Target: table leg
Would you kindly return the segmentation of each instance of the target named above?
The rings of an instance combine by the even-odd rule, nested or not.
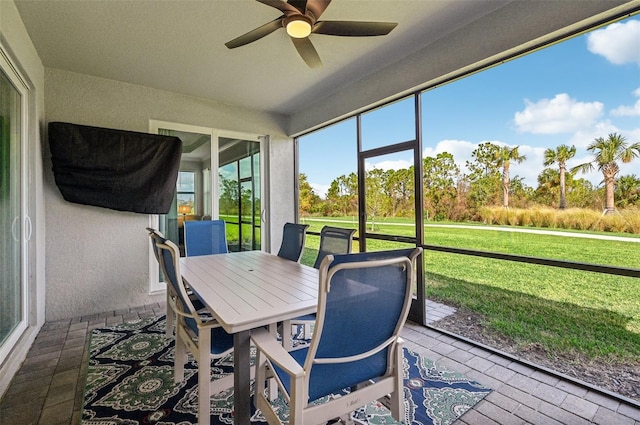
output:
[[[251,412],[250,399],[250,339],[250,330],[234,333],[234,412],[234,425],[246,425],[250,423]]]

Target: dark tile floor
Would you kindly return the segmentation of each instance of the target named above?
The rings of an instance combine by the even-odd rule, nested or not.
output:
[[[490,394],[456,422],[461,425],[504,424],[579,424],[640,425],[640,407],[549,374],[422,326],[408,323],[403,332],[408,347],[493,389]],[[80,423],[83,389],[88,353],[89,336],[92,329],[129,320],[165,314],[164,305],[155,304],[141,307],[46,323],[40,332],[24,363],[0,402],[0,425],[76,425]],[[432,321],[451,313],[445,306],[432,305],[429,309]]]

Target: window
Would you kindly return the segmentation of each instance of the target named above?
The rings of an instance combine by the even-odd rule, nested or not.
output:
[[[181,171],[178,173],[177,184],[177,195],[178,215],[191,215],[195,214],[196,208],[195,200],[196,194],[195,179],[196,177],[195,172]]]
[[[588,364],[606,363],[613,371],[640,367],[640,295],[638,287],[640,216],[639,177],[640,149],[638,62],[640,18],[634,16],[420,92],[419,138],[422,143],[422,182],[424,219],[422,244],[425,249],[425,293],[429,303],[444,304],[455,316],[435,321],[430,325],[473,339],[489,334],[508,344],[498,349],[540,364],[547,355],[555,360],[542,365],[564,372],[578,361],[584,369],[577,378],[627,397],[638,397],[622,385],[594,379]],[[359,201],[357,194],[385,188],[392,180],[394,190],[375,198],[375,211],[366,211],[367,224],[390,236],[367,247],[367,251],[393,247],[414,223],[405,213],[415,188],[405,194],[399,189],[412,183],[411,162],[385,150],[386,145],[400,145],[414,136],[410,131],[416,119],[409,98],[405,98],[298,138],[300,220],[313,225],[357,226],[362,217],[352,216]],[[618,161],[619,172],[607,188],[599,155],[612,140],[628,149],[630,162]],[[362,150],[373,150],[377,157],[367,157],[367,179],[359,180],[350,173],[358,168],[352,152],[357,149],[358,134],[352,123],[359,121]],[[358,182],[363,180],[366,187],[359,191]],[[493,340],[478,340],[487,345]]]
[[[23,80],[16,72],[16,67],[9,62],[0,44],[0,226],[3,230],[0,234],[0,276],[0,318],[0,363],[2,363],[10,351],[16,346],[27,327],[28,321],[27,293],[29,278],[27,273],[28,267],[27,242],[30,237],[31,222],[27,212],[27,198],[26,171],[27,157],[25,157],[26,147],[27,100],[28,88],[24,85]]]

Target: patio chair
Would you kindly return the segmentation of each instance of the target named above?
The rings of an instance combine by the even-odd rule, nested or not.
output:
[[[169,338],[173,338],[174,334],[173,332],[176,314],[171,307],[171,298],[176,296],[171,285],[167,284],[166,287],[166,336]],[[159,250],[157,246],[157,240],[166,239],[162,233],[152,228],[148,227],[145,229],[149,232],[149,236],[153,234],[157,235],[157,238],[150,238],[153,251],[157,261],[162,271],[162,267],[160,263],[161,259],[159,257]],[[201,310],[205,307],[198,297],[196,296],[187,287],[187,291],[194,306],[197,311]]]
[[[328,226],[324,226],[321,231],[319,249],[314,266],[317,270],[325,256],[331,254],[346,254],[351,253],[352,247],[352,239],[357,229],[340,228]],[[316,319],[316,314],[310,314],[296,318],[284,323],[285,329],[290,329],[291,326],[303,325],[302,337],[305,339],[309,338],[311,334],[311,327]],[[289,347],[285,345],[285,348]]]
[[[321,263],[325,256],[331,254],[346,254],[351,253],[352,245],[352,239],[357,229],[337,228],[339,227],[324,226],[321,231],[320,236],[320,241],[319,250],[314,264],[314,268],[319,269]]]
[[[211,381],[211,360],[223,357],[233,351],[233,336],[227,333],[206,309],[198,311],[191,300],[181,277],[179,257],[179,248],[172,242],[153,233],[149,235],[154,241],[158,251],[160,263],[168,285],[172,287],[171,307],[177,316],[174,361],[174,379],[176,383],[184,380],[184,364],[187,360],[187,351],[191,353],[198,363],[198,424],[203,425],[209,424],[210,418],[210,396],[233,386],[233,375],[229,375],[223,378]]]
[[[280,257],[288,259],[292,261],[299,262],[304,248],[306,237],[306,231],[310,225],[295,223],[285,223],[283,231],[283,237],[281,245],[277,255]]]
[[[201,221],[184,221],[184,233],[185,255],[190,256],[208,255],[213,254],[228,253],[225,222],[222,220],[205,220]]]
[[[166,290],[166,331],[165,333],[168,338],[173,338],[173,330],[175,319],[175,313],[171,307],[170,298],[174,296],[171,285],[167,285]],[[157,241],[165,239],[163,234],[155,229],[148,227],[146,229],[149,233],[152,249],[156,259],[162,271],[162,268],[159,250],[157,246]],[[155,238],[151,236],[155,234]]]
[[[400,333],[407,317],[411,301],[415,259],[421,254],[422,248],[341,255],[327,255],[320,265],[317,320],[310,346],[288,353],[267,329],[252,330],[252,339],[257,348],[255,404],[271,425],[282,424],[274,406],[268,401],[274,397],[265,391],[267,381],[275,379],[289,409],[289,425],[320,424],[337,417],[344,420],[352,411],[373,401],[380,400],[389,407],[395,420],[403,420],[403,354]],[[342,393],[340,397],[326,397]]]

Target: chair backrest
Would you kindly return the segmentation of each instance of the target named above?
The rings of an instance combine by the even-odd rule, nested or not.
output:
[[[161,261],[159,257],[159,250],[156,243],[157,239],[156,238],[152,238],[151,235],[153,234],[157,235],[160,239],[165,239],[163,234],[155,229],[151,228],[152,227],[147,227],[146,229],[149,233],[152,249],[156,259],[160,264],[160,260]]]
[[[158,260],[165,278],[166,285],[171,285],[172,291],[177,296],[176,306],[183,312],[197,317],[197,313],[190,299],[183,282],[180,270],[179,257],[180,259],[179,249],[174,243],[164,237],[158,232],[154,231],[149,234],[152,244],[157,251],[158,256]]]
[[[319,269],[320,282],[316,326],[304,365],[308,378],[309,401],[360,383],[389,374],[393,367],[393,350],[407,317],[411,301],[415,260],[422,251],[422,247],[413,249],[326,256]]]
[[[184,221],[184,232],[185,256],[194,256],[227,253],[228,251],[225,222],[222,220],[205,220],[201,221]]]
[[[320,245],[314,268],[318,269],[324,257],[330,254],[346,254],[351,253],[352,245],[352,238],[357,229],[352,229],[340,228],[328,226],[324,226],[321,231]]]
[[[306,238],[306,230],[310,226],[306,224],[290,223],[285,223],[283,231],[283,237],[281,245],[277,255],[280,257],[288,259],[296,262],[300,261]]]

